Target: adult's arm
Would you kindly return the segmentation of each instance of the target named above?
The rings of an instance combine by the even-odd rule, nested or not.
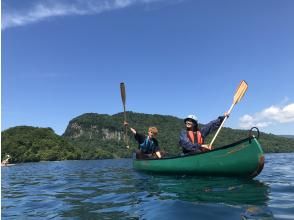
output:
[[[200,127],[200,131],[204,139],[209,133],[210,133],[216,130],[221,124],[225,117],[226,116],[219,116],[217,119],[212,121],[205,125],[201,128]]]

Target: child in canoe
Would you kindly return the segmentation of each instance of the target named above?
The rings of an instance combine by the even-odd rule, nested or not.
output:
[[[135,138],[139,145],[138,148],[140,150],[136,151],[137,160],[138,159],[150,158],[157,157],[155,158],[159,158],[163,157],[161,155],[159,146],[156,137],[158,133],[158,129],[155,127],[149,127],[147,136],[139,133],[133,128],[130,128],[131,132],[133,133]],[[129,124],[126,122],[124,122],[124,125],[126,126]]]

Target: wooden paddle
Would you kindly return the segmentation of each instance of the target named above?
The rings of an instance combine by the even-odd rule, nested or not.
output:
[[[125,86],[123,82],[121,83],[120,84],[121,96],[123,105],[124,113],[124,122],[127,122],[126,111],[126,104],[125,106],[126,100],[126,95]],[[125,125],[125,133],[124,140],[127,145],[126,147],[129,148],[128,144],[127,133],[127,129]]]
[[[241,100],[248,88],[248,84],[243,80],[242,80],[239,85],[236,91],[234,96],[232,105],[231,106],[227,113],[228,115],[230,114],[232,110],[235,105],[236,104]],[[226,120],[228,116],[226,116],[218,129],[209,146],[211,149],[211,147],[215,140],[222,127]]]

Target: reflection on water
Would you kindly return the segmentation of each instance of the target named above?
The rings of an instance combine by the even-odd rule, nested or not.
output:
[[[187,201],[196,202],[219,203],[224,203],[233,205],[238,204],[265,205],[268,200],[268,195],[269,187],[263,183],[257,180],[247,180],[228,178],[216,177],[218,178],[210,177],[182,177],[176,179],[168,177],[155,177],[154,180],[154,184],[159,186],[159,190],[165,197],[176,198]]]
[[[290,219],[294,216],[291,212],[293,205],[293,173],[282,174],[283,170],[279,169],[279,175],[274,176],[265,169],[259,179],[252,180],[235,178],[176,176],[163,176],[140,173],[133,170],[131,160],[105,160],[101,161],[68,161],[22,164],[11,167],[2,168],[2,218],[7,219],[14,219],[31,218],[35,219],[46,218],[62,219],[67,217],[71,219],[190,219],[230,219],[274,219],[276,212],[280,219]],[[287,182],[292,179],[292,183]]]
[[[272,217],[272,213],[266,208],[268,197],[269,187],[257,180],[244,180],[227,178],[197,177],[180,177],[152,176],[143,174],[131,173],[127,174],[122,174],[118,177],[105,175],[97,185],[97,187],[89,186],[83,187],[79,186],[68,188],[67,192],[59,193],[57,198],[69,203],[71,208],[62,212],[62,217],[71,217],[80,216],[83,218],[88,218],[97,216],[111,218],[141,218],[152,219],[154,211],[157,210],[159,203],[161,208],[157,211],[166,213],[162,216],[165,220],[170,212],[170,208],[177,209],[169,218],[174,219],[183,218],[177,212],[188,207],[195,209],[192,212],[199,215],[198,211],[205,212],[200,214],[205,220],[211,208],[222,213],[235,212],[235,216],[243,215],[244,219],[256,217]],[[231,205],[235,206],[233,211]],[[220,204],[216,207],[215,208],[215,204]],[[174,207],[174,203],[178,204]],[[103,174],[99,174],[103,177]],[[217,217],[213,215],[211,217]]]
[[[269,187],[262,182],[257,180],[239,179],[219,177],[198,177],[190,176],[178,177],[160,176],[156,175],[151,178],[142,179],[138,179],[134,186],[141,190],[148,190],[149,196],[153,197],[156,196],[159,200],[188,202],[194,204],[196,209],[203,209],[207,212],[211,212],[211,208],[215,211],[216,207],[211,204],[218,204],[217,208],[221,209],[220,213],[224,212],[232,212],[230,205],[244,210],[235,214],[243,219],[273,219],[273,213],[266,207],[269,200]],[[209,216],[200,213],[204,220]],[[172,215],[171,219],[176,219]],[[216,216],[212,216],[211,217],[216,218]]]

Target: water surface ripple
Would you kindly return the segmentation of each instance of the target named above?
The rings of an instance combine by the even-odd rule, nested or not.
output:
[[[266,154],[266,161],[265,168],[259,176],[252,180],[234,178],[177,176],[165,176],[145,174],[133,171],[131,159],[107,160],[77,161],[46,162],[18,164],[8,167],[2,167],[2,219],[170,219],[242,219],[294,219],[294,154]]]

